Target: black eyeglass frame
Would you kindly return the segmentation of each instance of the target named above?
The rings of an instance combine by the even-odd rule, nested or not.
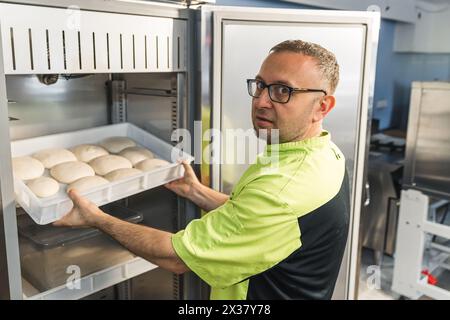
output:
[[[322,92],[326,96],[328,95],[326,91],[321,89],[299,88],[295,88],[288,86],[284,84],[276,83],[271,84],[267,84],[263,81],[258,79],[247,79],[247,85],[248,93],[251,97],[258,98],[261,96],[256,96],[251,94],[251,84],[254,83],[259,82],[263,84],[264,86],[261,91],[262,92],[265,88],[269,88],[268,89],[269,98],[274,102],[283,104],[288,103],[291,97],[294,92],[300,92],[304,93],[309,92]],[[274,100],[271,95],[271,87],[276,85],[286,87],[289,91],[289,95],[287,101],[284,102],[280,101]]]

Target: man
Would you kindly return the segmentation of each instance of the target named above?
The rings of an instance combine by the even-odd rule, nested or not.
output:
[[[268,145],[263,156],[276,153],[278,159],[277,170],[263,170],[271,164],[259,161],[248,168],[229,196],[213,190],[201,184],[188,164],[183,162],[186,176],[165,186],[177,194],[189,199],[208,212],[203,218],[194,220],[183,230],[175,234],[125,222],[108,215],[72,190],[68,193],[74,203],[74,209],[55,224],[74,226],[88,225],[98,228],[110,235],[131,251],[161,267],[179,274],[192,270],[212,287],[211,299],[331,299],[345,247],[348,230],[349,199],[344,156],[330,140],[330,134],[322,129],[322,121],[335,105],[334,93],[339,77],[339,67],[333,54],[316,44],[296,40],[283,42],[274,47],[264,61],[256,78],[247,80],[249,93],[252,97],[252,121],[257,134],[261,128],[268,130]],[[279,145],[271,144],[273,129],[278,129]]]

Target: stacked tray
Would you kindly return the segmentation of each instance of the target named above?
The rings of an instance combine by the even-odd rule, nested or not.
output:
[[[140,146],[151,150],[157,158],[165,160],[170,164],[158,168],[100,186],[91,189],[81,194],[100,206],[132,195],[164,184],[182,177],[184,173],[183,166],[176,161],[179,159],[194,160],[190,155],[130,123],[121,123],[111,125],[82,130],[15,141],[11,143],[11,149],[12,157],[26,156],[47,148],[69,148],[82,144],[96,144],[107,138],[120,136],[127,137],[133,140]],[[44,198],[38,198],[22,180],[14,177],[14,186],[17,202],[37,224],[46,224],[56,221],[69,211],[73,206],[72,202],[66,192],[66,186],[62,185],[55,195]],[[48,176],[48,170],[43,174]]]

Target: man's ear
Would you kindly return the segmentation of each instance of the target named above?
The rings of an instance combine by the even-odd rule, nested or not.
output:
[[[334,108],[336,100],[334,96],[330,95],[326,96],[320,100],[320,104],[318,109],[316,110],[314,119],[315,121],[319,121],[323,120],[328,113]]]

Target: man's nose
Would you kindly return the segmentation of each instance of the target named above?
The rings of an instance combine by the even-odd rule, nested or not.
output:
[[[264,88],[261,93],[261,94],[258,98],[254,98],[254,104],[256,108],[271,108],[273,105],[269,95],[269,90],[268,88]]]

